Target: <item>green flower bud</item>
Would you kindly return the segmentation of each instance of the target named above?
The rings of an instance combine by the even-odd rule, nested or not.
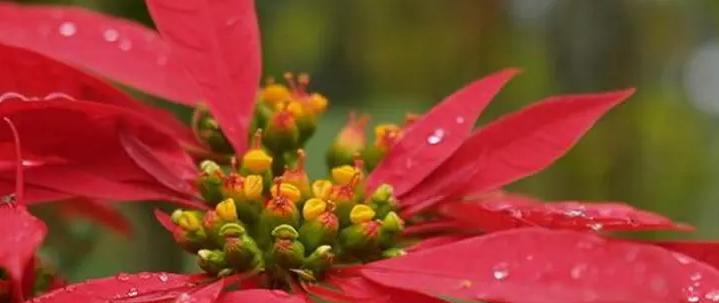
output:
[[[286,107],[274,113],[267,123],[266,132],[264,133],[263,140],[264,145],[277,154],[281,154],[285,151],[296,150],[299,146],[299,131],[296,120],[291,112]]]
[[[295,230],[295,228],[291,226],[286,224],[282,224],[274,228],[271,234],[276,239],[295,240],[299,237],[299,233]]]
[[[387,215],[391,211],[397,210],[398,203],[394,195],[392,186],[388,184],[381,184],[374,192],[368,200],[367,204],[374,209],[377,214],[377,216],[381,218]]]
[[[233,149],[220,127],[217,121],[213,118],[208,110],[205,106],[197,106],[193,114],[192,121],[192,128],[199,141],[206,143],[214,152],[222,154],[229,154],[233,153]]]
[[[305,221],[300,228],[299,232],[300,234],[299,239],[305,246],[307,250],[311,251],[322,245],[333,245],[336,239],[338,233],[339,225],[338,219],[334,213],[330,211],[326,211],[313,218]],[[309,203],[305,203],[305,210]]]
[[[376,259],[380,253],[379,248],[381,224],[375,220],[352,225],[343,229],[340,233],[340,248],[343,255],[359,259],[364,261]]]
[[[252,238],[244,234],[236,236],[229,236],[225,238],[225,243],[223,249],[228,265],[233,269],[239,272],[244,272],[250,270],[261,270],[264,266],[264,261],[262,257],[262,253]]]
[[[285,269],[296,269],[300,268],[303,262],[305,253],[305,249],[302,243],[296,240],[297,232],[295,229],[287,225],[278,226],[277,235],[270,251],[270,259],[273,266]]]
[[[374,130],[375,134],[375,139],[374,143],[366,148],[363,154],[363,158],[369,171],[373,170],[379,162],[381,162],[386,155],[400,137],[403,130],[399,126],[392,124],[382,124],[376,126]]]
[[[207,241],[207,237],[203,229],[196,231],[188,231],[181,228],[178,228],[173,231],[173,237],[176,243],[181,247],[187,251],[194,254],[195,253],[206,245]]]
[[[404,229],[404,222],[393,210],[387,214],[383,220],[381,225],[380,236],[380,244],[382,248],[388,248],[394,246],[400,234]]]
[[[340,132],[331,146],[326,155],[328,167],[336,167],[344,165],[352,165],[354,162],[354,157],[362,152],[366,145],[365,128],[370,118],[366,116],[357,117],[354,113],[350,113],[348,121],[345,127]]]
[[[223,199],[222,188],[223,184],[224,174],[219,165],[213,161],[209,160],[205,160],[200,165],[201,173],[195,181],[195,183],[201,195],[205,201],[213,205],[219,202]]]
[[[197,252],[198,259],[198,263],[199,267],[209,274],[218,275],[222,271],[228,267],[224,251],[218,250],[214,250],[202,249]]]
[[[294,227],[298,227],[300,222],[300,216],[295,204],[288,199],[282,196],[279,196],[268,201],[260,216],[257,240],[261,247],[267,247],[271,242],[271,233],[278,225],[286,224]]]
[[[332,265],[334,261],[335,256],[332,251],[332,247],[328,245],[323,245],[316,248],[313,253],[304,260],[303,269],[308,270],[312,273],[312,277],[316,279],[321,279],[324,274]]]

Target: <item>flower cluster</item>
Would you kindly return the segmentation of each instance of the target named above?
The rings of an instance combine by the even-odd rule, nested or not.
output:
[[[326,155],[331,168],[329,178],[311,181],[305,172],[303,147],[329,103],[321,94],[307,92],[309,77],[287,75],[285,85],[271,82],[260,89],[260,40],[253,0],[200,1],[147,0],[156,30],[81,9],[0,3],[0,65],[14,72],[0,74],[0,114],[7,126],[0,127],[0,171],[0,193],[7,195],[0,207],[0,301],[61,303],[80,302],[310,302],[317,298],[332,302],[448,302],[453,300],[499,302],[719,302],[719,246],[715,243],[658,241],[646,242],[618,240],[608,232],[656,230],[685,231],[692,227],[620,202],[561,201],[555,204],[502,190],[504,186],[544,169],[568,151],[605,113],[632,95],[633,89],[591,94],[553,96],[475,129],[475,124],[482,111],[518,70],[508,68],[467,84],[422,115],[409,117],[405,125],[378,125],[373,143],[364,142],[367,118],[353,115]],[[170,215],[157,211],[156,216],[183,248],[196,255],[204,274],[138,273],[98,279],[76,284],[46,286],[53,290],[35,298],[32,287],[44,279],[35,275],[36,252],[48,230],[44,223],[26,210],[35,203],[48,201],[83,212],[114,226],[123,226],[123,219],[108,208],[106,201],[163,200],[182,206]],[[170,114],[139,102],[111,85],[71,66],[82,67],[196,110],[190,127]]]
[[[298,150],[296,164],[273,179],[271,167],[274,157],[257,145],[242,156],[239,166],[224,168],[209,159],[201,163],[201,173],[195,182],[205,200],[214,209],[206,211],[178,209],[172,213],[171,220],[176,226],[173,230],[175,240],[186,250],[198,256],[198,265],[212,275],[226,276],[236,273],[265,273],[267,285],[286,287],[292,273],[302,280],[317,281],[335,262],[344,263],[365,262],[403,254],[403,250],[397,247],[397,238],[404,227],[404,222],[396,213],[398,203],[390,185],[384,184],[366,198],[361,161],[355,166],[344,165],[331,169],[331,180],[321,179],[311,183],[304,169],[304,152]],[[262,136],[258,131],[256,138]]]

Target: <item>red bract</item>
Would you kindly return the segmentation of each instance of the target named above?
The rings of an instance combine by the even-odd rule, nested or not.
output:
[[[26,101],[9,98],[0,104],[0,113],[14,121],[22,138],[32,138],[23,142],[23,149],[27,183],[67,194],[94,198],[135,200],[153,198],[181,197],[188,198],[193,194],[185,183],[170,185],[162,182],[124,151],[123,144],[118,138],[118,132],[124,131],[131,132],[146,145],[152,146],[154,154],[173,164],[172,169],[175,175],[186,180],[194,176],[194,166],[189,158],[173,138],[155,128],[153,123],[138,113],[113,106],[92,102],[67,100],[61,96],[50,100]],[[0,141],[9,142],[9,132],[0,132]],[[12,173],[8,172],[0,177],[12,179]],[[4,148],[0,153],[9,154]]]
[[[517,229],[504,232],[500,232],[414,253],[404,257],[376,262],[365,266],[360,270],[363,276],[384,286],[419,292],[433,296],[443,296],[471,300],[486,300],[504,302],[710,302],[719,297],[719,271],[683,255],[647,245],[617,240],[610,240],[586,233],[537,229]]]
[[[170,46],[159,37],[158,33],[137,23],[106,16],[80,8],[45,6],[28,6],[9,3],[0,3],[0,43],[30,49],[55,59],[86,69],[171,100],[191,105],[201,100],[201,95],[192,80],[186,72],[184,65],[173,53]]]
[[[402,196],[440,166],[442,162],[458,149],[470,134],[479,115],[492,99],[509,80],[519,72],[517,69],[507,69],[471,83],[448,97],[413,124],[405,132],[404,137],[395,144],[390,152],[368,178],[368,190],[372,190],[381,183],[389,183],[393,185],[398,196]],[[406,174],[407,169],[415,173]]]
[[[11,284],[11,296],[14,302],[21,302],[23,298],[31,293],[34,279],[32,275],[33,271],[33,259],[37,250],[45,236],[47,229],[44,223],[27,212],[23,206],[0,205],[0,238],[0,268],[4,268],[9,273]]]
[[[261,71],[259,35],[255,13],[254,2],[250,0],[238,1],[219,1],[197,0],[179,2],[171,0],[147,0],[148,7],[161,34],[170,44],[178,58],[182,59],[206,100],[209,108],[221,126],[223,131],[238,153],[246,149],[250,122]]]
[[[72,285],[36,299],[46,302],[156,302],[160,301],[231,302],[307,302],[310,294],[337,301],[356,302],[443,302],[450,298],[512,302],[636,302],[719,301],[719,273],[715,268],[678,253],[645,243],[607,239],[582,231],[613,230],[684,229],[668,219],[618,203],[588,204],[573,202],[546,204],[522,197],[505,201],[479,199],[481,195],[541,170],[563,155],[605,112],[628,97],[633,91],[553,97],[471,132],[475,120],[489,101],[517,71],[511,68],[475,82],[451,96],[411,126],[369,179],[370,186],[389,181],[400,196],[404,219],[417,225],[408,229],[415,233],[455,231],[426,240],[411,248],[407,256],[363,264],[343,270],[330,270],[323,284],[299,284],[291,277],[286,281],[292,292],[251,288],[262,284],[250,278],[243,286],[249,289],[223,292],[234,287],[239,277],[218,278],[157,273],[126,274]],[[163,126],[151,109],[141,106],[103,83],[46,58],[7,47],[3,52],[15,56],[9,61],[28,73],[18,78],[6,77],[6,89],[28,95],[6,94],[0,106],[0,113],[14,121],[22,138],[29,138],[19,159],[26,168],[26,179],[33,196],[65,195],[112,199],[191,199],[197,193],[186,183],[198,174],[175,135],[177,129]],[[0,6],[2,14],[13,15],[13,11],[46,27],[56,27],[60,34],[34,46],[27,39],[35,34],[12,34],[26,31],[12,15],[6,19],[8,31],[0,31],[0,41],[20,45],[75,64],[87,54],[90,69],[140,86],[160,95],[183,100],[192,93],[168,91],[169,87],[197,88],[238,154],[244,151],[260,73],[259,33],[252,0],[190,1],[147,0],[163,41],[152,31],[81,10],[40,7],[26,10],[13,5]],[[10,132],[0,133],[0,158],[16,160],[18,143],[11,147]],[[165,57],[170,67],[142,75],[140,66],[158,68],[149,60]],[[2,186],[18,176],[8,160],[2,163]],[[96,51],[111,46],[121,49],[97,63]],[[174,233],[178,228],[165,214],[157,212],[160,223]],[[183,86],[186,74],[176,70],[181,63],[197,86]],[[59,89],[51,81],[66,73],[71,80]],[[137,43],[139,34],[153,37],[148,45]],[[33,73],[39,73],[41,85],[27,81]],[[581,231],[559,231],[525,227],[534,226]],[[10,260],[28,260],[25,252]],[[492,233],[476,237],[476,229]],[[146,52],[134,52],[139,47],[152,49]],[[63,49],[56,54],[50,52],[51,47]],[[413,218],[422,211],[430,216]],[[86,101],[100,97],[104,103]],[[37,61],[47,67],[32,66]]]
[[[447,198],[485,192],[497,188],[545,168],[565,153],[605,112],[631,95],[634,90],[628,90],[610,93],[562,96],[549,98],[520,111],[499,119],[475,132],[469,139],[438,168],[431,173],[424,181],[402,197],[402,202],[410,213],[415,213]]]
[[[689,226],[676,223],[660,215],[640,210],[619,202],[589,202],[565,201],[546,203],[530,198],[514,194],[496,193],[477,200],[461,201],[454,203],[445,203],[439,207],[439,213],[448,218],[454,219],[452,227],[464,229],[476,229],[487,232],[522,227],[529,227],[536,226],[559,229],[568,229],[594,231],[629,231],[652,230],[692,230]]]

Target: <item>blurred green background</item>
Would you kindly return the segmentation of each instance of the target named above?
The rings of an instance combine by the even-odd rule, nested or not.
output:
[[[566,157],[544,172],[512,185],[511,189],[548,199],[615,200],[625,201],[699,227],[696,234],[652,234],[648,237],[669,237],[719,239],[719,25],[719,1],[629,1],[512,0],[508,1],[447,0],[258,0],[258,7],[263,37],[265,76],[280,76],[284,71],[309,72],[313,77],[311,88],[331,97],[331,110],[323,119],[324,126],[309,143],[312,173],[316,176],[324,174],[323,154],[351,108],[372,114],[374,121],[401,121],[406,111],[422,112],[468,81],[504,67],[520,66],[525,72],[509,84],[480,119],[483,123],[549,95],[637,87],[638,93],[603,119]],[[154,222],[148,205],[132,204],[123,206],[123,211],[133,219],[135,231],[131,238],[124,238],[92,224],[53,226],[44,256],[62,268],[72,280],[108,275],[123,271],[192,269],[187,257],[172,245],[169,235]],[[151,24],[142,0],[69,0],[44,3],[79,5]],[[67,235],[84,235],[79,241]],[[51,209],[40,210],[51,215]]]

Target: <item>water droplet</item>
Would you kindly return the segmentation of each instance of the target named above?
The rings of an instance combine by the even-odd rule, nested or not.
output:
[[[509,271],[508,266],[506,263],[499,263],[493,267],[492,272],[494,279],[498,280],[502,280],[506,279],[509,275]]]
[[[167,64],[168,60],[169,59],[165,56],[159,56],[156,61],[157,64],[161,66],[165,66]]]
[[[129,51],[132,47],[132,41],[127,39],[122,39],[119,44],[119,48],[123,51]]]
[[[583,210],[575,209],[570,209],[565,212],[566,215],[570,217],[580,217],[585,215],[584,211]]]
[[[127,293],[127,296],[130,297],[136,297],[139,293],[139,291],[135,288],[130,288]]]
[[[2,102],[8,99],[13,99],[13,98],[22,100],[23,101],[30,101],[30,98],[26,97],[26,96],[16,92],[7,92],[0,95],[0,102]]]
[[[588,227],[594,231],[600,231],[604,227],[602,223],[594,222],[589,224],[588,223]]]
[[[715,289],[706,293],[704,297],[706,297],[704,298],[713,302],[719,302],[719,289]]]
[[[69,292],[73,292],[75,290],[76,286],[74,285],[68,285],[64,288],[65,290],[65,291]]]
[[[414,160],[413,162],[412,158],[408,157],[405,161],[405,165],[406,169],[412,169],[414,166]]]
[[[177,298],[175,301],[175,302],[180,303],[185,303],[190,302],[192,301],[192,297],[187,293],[181,293]]]
[[[525,258],[526,261],[530,261],[534,260],[534,255],[529,254],[529,256],[528,254]]]
[[[139,277],[142,279],[148,279],[152,277],[152,274],[151,273],[143,272],[139,274]]]
[[[231,17],[233,18],[229,18],[225,21],[225,25],[228,27],[235,25],[239,20],[239,18],[235,17]]]
[[[698,302],[699,302],[700,299],[699,296],[693,295],[689,295],[687,298],[687,302],[693,303]]]
[[[42,99],[44,100],[63,99],[65,99],[73,101],[78,101],[73,97],[71,96],[61,92],[51,92]]]
[[[691,262],[691,258],[679,253],[673,253],[673,255],[677,261],[681,264],[685,265],[690,263]]]
[[[573,267],[570,272],[570,276],[574,279],[580,279],[588,269],[588,265],[586,264],[578,264]]]
[[[130,276],[126,273],[119,273],[116,277],[116,279],[122,281],[126,281],[130,280]]]
[[[461,280],[460,283],[459,287],[462,289],[464,289],[471,288],[473,284],[472,281],[468,280]]]
[[[441,128],[434,130],[434,131],[427,139],[427,143],[431,145],[434,145],[440,143],[443,139],[445,135],[445,131],[442,129]]]
[[[158,277],[159,280],[164,283],[165,281],[166,283],[169,279],[168,275],[167,274],[163,272],[164,273],[160,273]]]
[[[113,29],[108,29],[103,32],[103,37],[105,41],[110,42],[115,42],[117,41],[119,37],[119,33],[117,30]]]
[[[456,117],[455,122],[458,124],[463,124],[465,122],[465,118],[461,116],[457,116],[459,117]]]
[[[58,32],[63,36],[68,37],[74,36],[77,31],[77,26],[72,22],[62,22],[58,28]]]
[[[695,272],[697,273],[693,273],[690,277],[690,280],[693,281],[698,281],[702,279],[702,274],[698,272]]]

